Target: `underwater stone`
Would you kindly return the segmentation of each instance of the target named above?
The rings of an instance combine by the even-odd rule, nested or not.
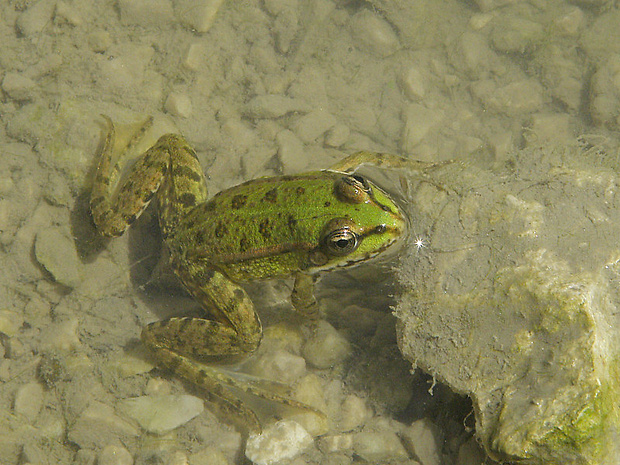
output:
[[[119,404],[119,409],[127,415],[137,421],[144,430],[156,434],[164,434],[186,423],[204,411],[204,404],[201,399],[190,395],[154,395],[152,396],[145,396],[122,400]]]
[[[422,181],[412,176],[414,194],[406,210],[418,233],[425,236],[428,246],[418,250],[411,238],[398,271],[404,289],[396,310],[399,347],[408,360],[457,392],[470,396],[475,407],[477,439],[492,458],[501,461],[527,460],[527,464],[562,465],[568,463],[607,464],[619,454],[620,411],[617,400],[620,393],[620,378],[617,367],[620,356],[620,260],[618,245],[620,222],[616,185],[620,184],[615,147],[593,149],[576,145],[537,147],[512,154],[505,164],[490,170],[472,160],[444,165]],[[604,156],[607,149],[615,155]]]
[[[271,465],[296,456],[313,443],[312,436],[300,425],[294,421],[286,420],[282,420],[264,429],[261,435],[250,435],[247,442],[245,453],[247,458],[257,465]]]

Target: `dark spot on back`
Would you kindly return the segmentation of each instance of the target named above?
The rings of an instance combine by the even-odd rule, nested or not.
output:
[[[260,223],[259,228],[259,232],[263,237],[267,239],[271,237],[271,228],[272,230],[270,223],[269,218],[266,218]]]
[[[275,187],[270,190],[266,192],[263,199],[268,202],[271,203],[275,203],[277,200],[278,193],[277,191],[277,187]]]
[[[330,201],[326,201],[324,204],[324,207],[328,207],[332,204],[331,203]]]
[[[192,206],[194,206],[196,202],[196,198],[194,194],[190,193],[184,193],[178,197],[178,202],[187,207]]]
[[[296,194],[301,195],[305,193],[305,188],[301,186],[300,186],[296,188]]]
[[[215,234],[217,238],[221,238],[225,236],[228,232],[228,231],[227,227],[225,223],[221,221],[219,221],[217,227],[216,225]]]
[[[247,196],[243,194],[238,194],[233,197],[231,204],[232,209],[238,209],[243,207],[246,204],[247,200]]]
[[[176,165],[172,173],[173,177],[178,177],[187,178],[195,182],[201,182],[202,178],[202,175],[189,167],[184,165]]]
[[[249,245],[248,241],[246,237],[242,237],[239,242],[239,248],[241,252],[244,252],[248,250],[249,249]]]
[[[293,215],[289,215],[287,225],[288,223],[289,230],[292,231],[294,230],[297,224],[297,220],[296,219]]]

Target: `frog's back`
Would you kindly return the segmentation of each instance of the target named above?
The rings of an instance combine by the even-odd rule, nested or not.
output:
[[[219,193],[210,200],[192,210],[181,222],[169,244],[173,250],[176,244],[179,250],[185,249],[186,259],[198,258],[223,271],[232,278],[240,281],[287,275],[293,270],[304,268],[308,251],[318,246],[324,225],[331,217],[344,214],[349,205],[334,199],[333,187],[340,174],[324,172],[312,172],[294,176],[282,176],[252,180]]]

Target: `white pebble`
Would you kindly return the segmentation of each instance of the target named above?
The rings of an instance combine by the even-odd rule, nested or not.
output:
[[[295,389],[293,397],[297,400],[322,412],[327,412],[326,395],[321,379],[315,375],[310,374],[306,376],[299,381]],[[301,410],[296,413],[292,413],[287,417],[302,425],[312,436],[319,436],[325,434],[329,428],[327,417],[312,411],[303,411]]]
[[[418,461],[423,465],[441,465],[440,445],[442,440],[438,427],[427,419],[422,419],[414,422],[411,426],[402,431],[401,436],[407,448]]]
[[[276,380],[285,384],[291,385],[305,374],[306,370],[306,363],[303,357],[297,356],[283,350],[274,350],[262,355],[252,364],[251,369],[252,374],[261,377]]]
[[[328,435],[322,436],[319,440],[318,446],[321,451],[326,454],[337,452],[346,451],[350,451],[353,446],[353,434],[336,434],[334,435]]]
[[[137,437],[140,433],[139,429],[132,424],[115,414],[114,410],[111,406],[95,401],[91,400],[88,407],[82,412],[76,421],[72,424],[68,434],[68,439],[76,444],[81,448],[102,448],[112,441],[121,439],[122,440],[126,437]]]
[[[355,395],[351,394],[346,397],[341,406],[340,419],[338,426],[341,431],[350,431],[363,425],[366,420],[372,415],[372,412],[366,404],[366,401]]]
[[[369,462],[378,463],[389,463],[399,460],[407,459],[409,456],[396,433],[388,430],[375,432],[367,431],[357,433],[353,435],[353,447],[354,453]]]
[[[400,84],[403,91],[409,100],[418,101],[424,98],[426,94],[425,85],[425,79],[418,67],[410,66],[402,72],[400,79]]]
[[[129,451],[122,446],[114,445],[106,445],[100,452],[97,461],[97,465],[133,465],[133,459]]]
[[[304,151],[304,146],[300,139],[290,130],[284,130],[277,133],[276,140],[278,147],[278,157],[283,169],[283,173],[286,174],[298,173],[304,170],[308,163],[308,157],[305,156]]]
[[[286,420],[281,420],[265,429],[260,435],[250,435],[247,441],[245,455],[249,459],[257,465],[270,465],[285,460],[292,459],[313,443],[313,440],[309,433],[300,425],[294,421]]]
[[[303,347],[303,355],[308,363],[319,369],[329,368],[343,361],[350,355],[351,351],[350,343],[331,325],[326,321],[322,320],[317,323],[317,326],[313,334]]]
[[[2,309],[4,310],[0,310],[0,333],[1,333],[10,338],[16,335],[23,324],[24,320],[22,313],[15,312],[11,310]]]
[[[577,6],[570,6],[566,12],[558,17],[553,21],[557,28],[563,33],[568,36],[575,36],[582,30],[586,23],[585,13]]]
[[[330,147],[340,147],[345,144],[348,140],[350,135],[350,131],[349,127],[343,124],[337,124],[329,129],[325,135],[325,144]]]
[[[246,105],[244,113],[249,116],[255,118],[277,118],[292,112],[300,112],[307,111],[307,105],[299,100],[275,94],[258,95],[250,100]]]
[[[36,234],[34,251],[37,260],[52,276],[57,282],[71,288],[76,287],[80,281],[80,269],[81,265],[73,239],[63,230],[59,228],[48,228]]]
[[[16,394],[14,402],[14,410],[17,415],[22,415],[27,418],[30,422],[34,421],[39,413],[43,404],[43,394],[44,394],[42,386],[38,383],[34,382],[30,382],[20,387]]]
[[[125,399],[119,403],[119,407],[124,413],[138,422],[143,429],[149,432],[157,434],[164,434],[186,423],[204,411],[204,404],[202,400],[194,396],[188,395],[164,395],[162,396],[144,396],[135,398]]]
[[[402,150],[408,153],[413,153],[417,145],[421,143],[422,141],[432,129],[438,126],[442,122],[444,115],[442,111],[428,108],[420,104],[414,103],[409,105],[404,113],[405,124],[402,135],[401,146]]]
[[[169,0],[119,0],[117,4],[120,11],[121,22],[125,25],[136,25],[144,27],[159,27],[167,25],[174,21],[174,15],[172,5]]]
[[[293,124],[291,128],[299,138],[301,140],[306,143],[310,143],[314,142],[331,128],[336,125],[337,121],[335,117],[325,110],[319,109],[311,112],[301,117],[296,121]]]
[[[74,316],[70,316],[42,329],[40,347],[49,350],[70,351],[80,347],[81,343],[78,336],[78,330],[79,320]]]
[[[189,27],[200,33],[207,32],[212,26],[215,20],[216,15],[224,0],[176,0],[175,5],[175,11],[182,22]]]
[[[542,25],[536,22],[521,17],[505,15],[506,16],[498,16],[493,24],[493,29],[491,33],[491,40],[496,50],[505,53],[524,53],[534,48],[542,39],[544,33],[544,29]]]
[[[353,17],[351,26],[354,43],[364,49],[380,57],[385,57],[394,53],[399,47],[399,43],[398,38],[389,23],[377,15],[368,10],[364,9]]]
[[[59,1],[56,5],[55,15],[55,20],[62,19],[68,24],[73,26],[77,26],[83,24],[83,20],[80,14],[80,9],[73,6],[63,1]]]
[[[186,118],[190,117],[192,113],[192,106],[190,98],[186,94],[175,92],[169,93],[169,95],[165,103],[164,107],[167,112],[175,116]]]
[[[510,83],[504,86],[497,88],[493,82],[489,80],[479,81],[472,85],[472,91],[483,103],[487,108],[497,113],[503,113],[509,116],[516,116],[535,112],[541,109],[543,105],[543,87],[539,82],[533,79],[526,79]]]
[[[51,24],[52,17],[55,7],[55,0],[41,0],[30,4],[32,5],[18,16],[16,23],[18,31],[25,36],[31,36],[41,32]]]
[[[186,68],[193,71],[197,71],[204,60],[205,46],[201,43],[198,42],[190,44],[188,48],[184,57],[183,64]]]
[[[12,99],[19,100],[29,100],[34,97],[33,92],[37,84],[31,79],[18,73],[12,72],[7,72],[2,81],[2,90],[8,94]]]

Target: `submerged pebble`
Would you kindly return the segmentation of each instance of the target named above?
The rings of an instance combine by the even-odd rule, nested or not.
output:
[[[288,420],[282,420],[269,426],[260,435],[251,435],[248,439],[245,453],[247,458],[257,465],[269,465],[274,464],[283,460],[291,459],[299,454],[313,443],[312,437],[301,425],[296,422]]]
[[[307,362],[318,368],[322,369],[331,367],[341,362],[349,356],[352,350],[349,342],[332,326],[326,321],[322,320],[317,323],[316,331],[306,343],[303,349],[303,354]]]
[[[189,395],[154,395],[125,399],[119,403],[119,409],[131,418],[137,421],[143,429],[149,432],[157,434],[164,434],[186,423],[204,411],[204,403],[200,398]]]

